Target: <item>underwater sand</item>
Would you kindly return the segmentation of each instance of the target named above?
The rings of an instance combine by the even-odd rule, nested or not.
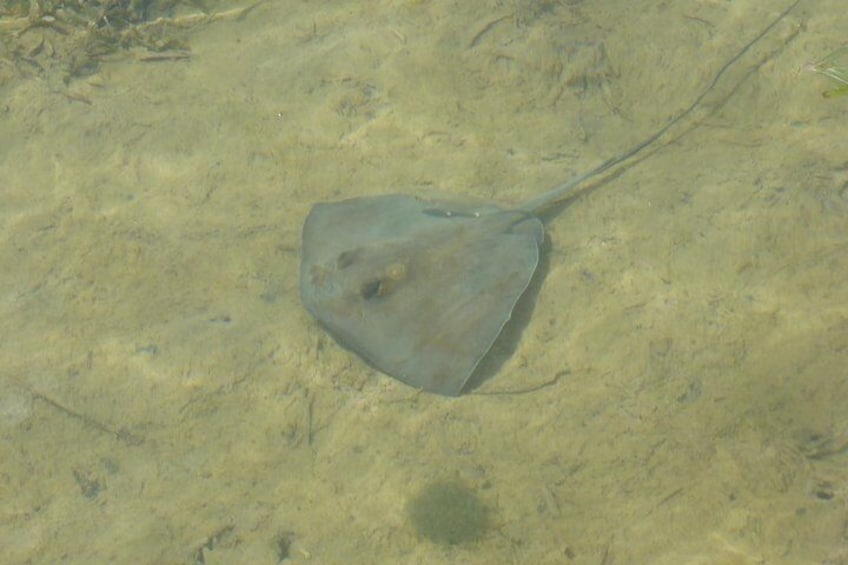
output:
[[[0,542],[7,563],[356,563],[842,563],[848,560],[848,142],[848,98],[822,99],[827,80],[798,70],[845,42],[846,14],[837,1],[804,2],[730,72],[718,95],[760,65],[716,111],[698,113],[699,125],[571,205],[548,224],[549,266],[515,353],[494,378],[458,400],[419,393],[373,370],[333,342],[300,306],[297,289],[301,224],[314,202],[378,193],[451,194],[517,203],[600,163],[646,137],[694,99],[721,65],[783,8],[758,2],[530,2],[266,2],[239,21],[228,19],[200,26],[190,35],[191,59],[155,63],[123,58],[65,86],[38,76],[6,81],[0,111],[0,328]],[[487,529],[467,543],[441,545],[426,538],[409,517],[415,495],[443,480],[468,487],[489,511]]]

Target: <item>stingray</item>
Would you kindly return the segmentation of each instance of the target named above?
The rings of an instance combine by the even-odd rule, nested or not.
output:
[[[647,139],[589,171],[518,206],[504,207],[496,204],[432,199],[404,194],[393,194],[359,197],[337,202],[315,204],[303,227],[300,290],[303,304],[340,344],[350,349],[377,369],[417,389],[448,396],[458,396],[505,326],[537,270],[544,233],[543,214],[574,196],[575,189],[651,146],[672,127],[694,111],[726,71],[792,9],[794,3],[723,66],[694,102]]]

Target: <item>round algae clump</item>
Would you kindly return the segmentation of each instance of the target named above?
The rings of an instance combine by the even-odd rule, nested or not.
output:
[[[412,523],[418,534],[438,544],[449,545],[471,542],[481,538],[488,525],[489,511],[472,490],[458,482],[435,482],[426,486],[409,504],[409,512]]]

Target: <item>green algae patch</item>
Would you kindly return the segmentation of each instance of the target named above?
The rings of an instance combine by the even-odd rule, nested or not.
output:
[[[474,491],[458,481],[439,481],[427,485],[409,504],[408,511],[412,525],[420,536],[440,545],[454,545],[474,542],[482,538],[490,524],[490,511]]]

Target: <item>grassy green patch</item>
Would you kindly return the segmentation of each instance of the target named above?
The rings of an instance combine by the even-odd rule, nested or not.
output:
[[[409,513],[412,524],[419,535],[441,545],[453,545],[473,542],[483,537],[490,524],[489,510],[473,490],[458,482],[448,481],[430,483],[409,503]]]

